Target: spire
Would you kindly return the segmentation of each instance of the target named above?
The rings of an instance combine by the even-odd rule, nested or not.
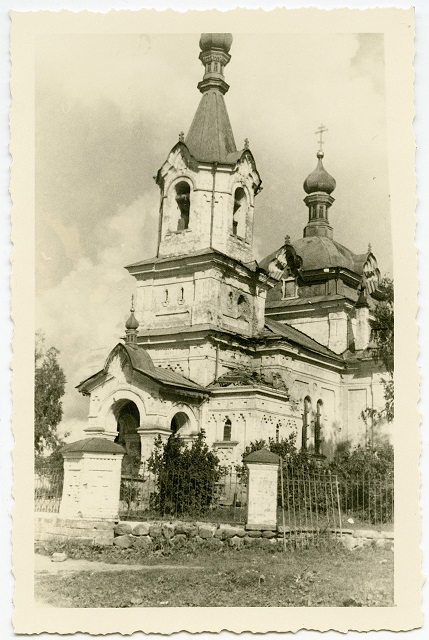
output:
[[[199,57],[205,69],[204,77],[198,84],[198,88],[203,95],[186,138],[185,142],[192,155],[198,160],[209,163],[214,162],[229,163],[228,155],[237,151],[231,126],[223,95],[228,91],[229,87],[224,78],[224,69],[231,59],[229,53],[232,43],[232,34],[216,34],[202,34],[200,40],[200,47],[201,51]]]
[[[130,315],[125,324],[126,336],[125,340],[127,344],[133,345],[137,346],[137,338],[139,323],[134,314],[135,309],[134,306],[134,295],[131,296],[131,302]]]
[[[322,147],[324,143],[322,136],[328,129],[322,124],[315,133],[319,138],[318,142],[319,148],[317,155],[318,162],[315,170],[307,176],[304,182],[303,187],[307,195],[304,201],[309,209],[309,218],[308,223],[304,230],[304,237],[315,236],[323,236],[332,238],[333,234],[333,230],[328,221],[328,209],[334,203],[334,198],[330,195],[334,190],[336,186],[336,181],[325,169],[322,161],[324,157],[324,153]]]

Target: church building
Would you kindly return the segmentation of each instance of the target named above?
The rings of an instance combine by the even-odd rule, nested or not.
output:
[[[378,288],[380,273],[370,247],[359,255],[336,242],[329,218],[336,183],[323,166],[324,151],[317,152],[317,166],[304,181],[303,225],[303,238],[289,238],[258,264],[252,252],[254,211],[262,180],[247,140],[243,149],[237,149],[224,98],[229,88],[223,73],[231,59],[232,34],[201,34],[199,58],[205,70],[198,87],[202,97],[187,135],[181,134],[157,173],[156,183],[160,191],[159,226],[156,257],[126,266],[136,281],[136,292],[123,338],[109,353],[104,368],[79,384],[78,391],[90,397],[87,436],[99,434],[125,446],[129,465],[149,459],[156,436],[166,438],[174,432],[189,442],[203,429],[209,445],[213,447],[224,466],[239,464],[245,447],[254,440],[280,440],[295,432],[297,444],[318,456],[331,456],[338,442],[366,443],[376,436],[373,425],[361,415],[367,409],[383,409],[383,366],[374,360],[371,348],[371,312],[380,296]]]

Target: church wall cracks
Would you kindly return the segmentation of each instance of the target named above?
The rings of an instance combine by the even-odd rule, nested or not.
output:
[[[228,255],[244,262],[249,262],[252,258],[254,194],[252,186],[255,181],[255,173],[250,161],[245,156],[236,167],[193,162],[183,147],[175,147],[161,170],[163,184],[161,196],[161,206],[162,216],[159,251],[159,257],[186,255],[193,252],[212,247]],[[177,187],[182,183],[189,185],[189,220],[185,227],[180,222],[181,213],[178,205],[185,196],[177,193]],[[245,196],[238,208],[236,204],[237,200],[236,195],[238,188],[243,190]],[[242,219],[237,234],[237,227],[233,225],[239,213]]]

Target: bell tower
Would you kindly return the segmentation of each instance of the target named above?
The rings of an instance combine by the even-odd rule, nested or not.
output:
[[[224,78],[224,70],[231,58],[229,53],[232,43],[232,34],[202,34],[200,41],[200,59],[204,67],[204,75],[198,86],[202,96],[186,138],[183,133],[179,133],[179,140],[158,172],[156,181],[160,189],[160,217],[158,247],[158,257],[178,256],[213,248],[244,263],[252,261],[254,199],[261,187],[261,180],[247,139],[242,150],[237,149],[225,103],[224,96],[229,87]]]
[[[199,58],[204,67],[204,76],[197,86],[202,96],[186,138],[182,132],[156,176],[156,182],[160,190],[160,213],[157,257],[126,267],[138,281],[136,311],[140,326],[142,344],[145,332],[150,332],[151,340],[167,340],[158,336],[174,332],[174,343],[185,342],[185,334],[222,331],[249,337],[258,336],[263,329],[266,291],[275,283],[255,263],[252,252],[254,200],[261,187],[261,180],[247,139],[241,150],[237,150],[224,98],[229,87],[225,80],[224,71],[231,58],[229,53],[232,43],[232,34],[201,34]]]

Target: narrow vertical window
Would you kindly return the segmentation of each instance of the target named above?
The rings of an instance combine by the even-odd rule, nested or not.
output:
[[[323,401],[318,399],[317,403],[315,424],[314,437],[314,449],[316,456],[321,454],[322,430],[322,423]]]
[[[241,186],[235,190],[234,197],[233,220],[232,231],[232,235],[242,239],[246,238],[245,237],[246,223],[247,201],[245,192],[243,188]]]
[[[179,304],[183,304],[184,300],[184,288],[182,287],[181,286],[178,300]]]
[[[178,221],[177,226],[177,230],[180,231],[188,229],[189,225],[190,207],[190,185],[186,182],[181,182],[175,187],[176,193],[176,202],[178,207],[179,213]]]
[[[166,304],[168,303],[169,297],[169,293],[167,287],[164,291],[164,296],[163,303]]]
[[[275,435],[276,443],[279,443],[280,437],[280,427],[279,423],[277,423],[276,428],[276,433]]]
[[[311,399],[307,396],[304,401],[303,423],[302,430],[302,449],[305,450],[307,449],[308,430],[310,425],[311,415]]]
[[[223,441],[231,441],[232,429],[232,424],[230,419],[226,418],[224,423],[223,434]]]

